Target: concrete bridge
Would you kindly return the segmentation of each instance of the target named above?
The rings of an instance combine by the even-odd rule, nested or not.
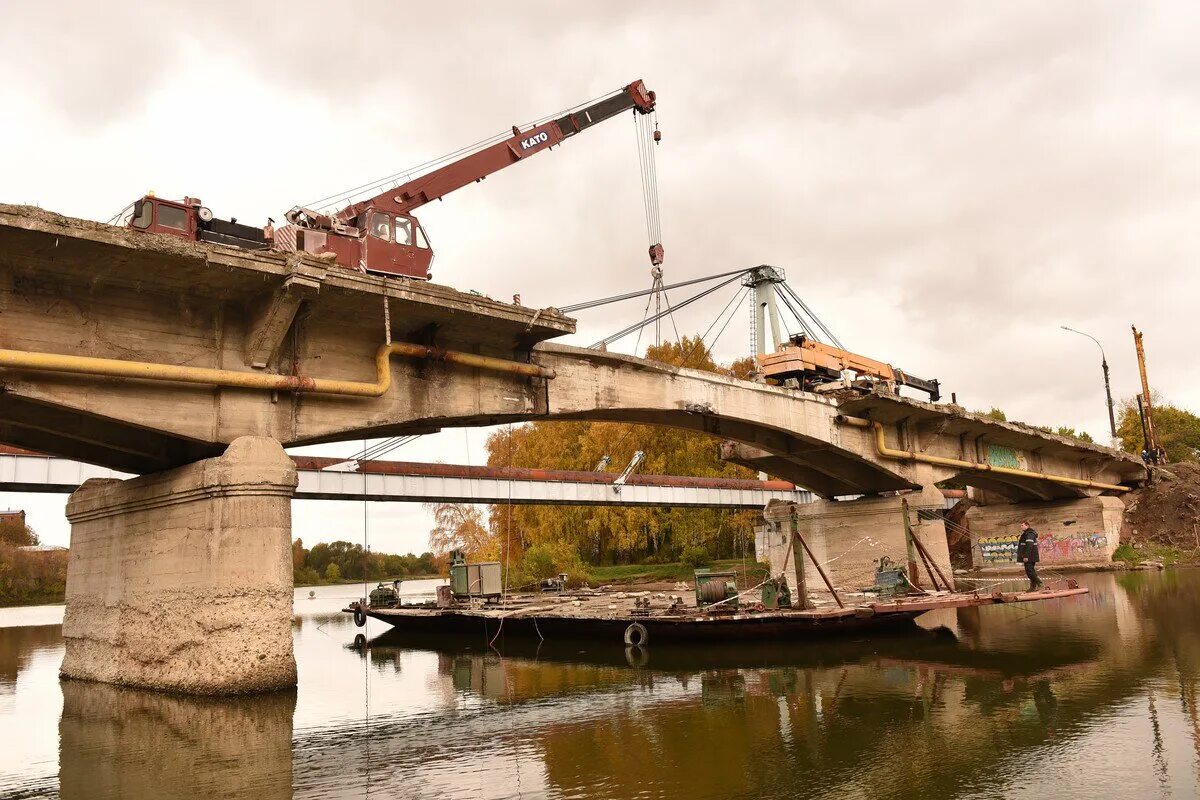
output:
[[[295,467],[280,447],[542,419],[623,421],[686,428],[723,440],[726,457],[806,487],[824,499],[791,513],[795,532],[805,528],[830,553],[868,525],[874,536],[903,550],[902,498],[882,493],[908,492],[915,506],[941,506],[937,483],[952,480],[1022,504],[1074,501],[1094,507],[1097,521],[1119,501],[1112,497],[1145,476],[1141,464],[1116,451],[968,414],[959,408],[874,395],[837,399],[601,352],[550,344],[548,340],[574,331],[574,322],[553,309],[530,309],[418,281],[384,279],[338,269],[318,258],[244,251],[141,234],[19,207],[0,206],[0,441],[143,475],[127,481],[88,482],[67,506],[73,527],[63,675],[204,692],[255,691],[295,682],[290,640],[289,499],[296,487]],[[944,527],[933,517],[916,519],[914,534],[948,568]],[[863,494],[873,510],[864,524],[839,497]]]

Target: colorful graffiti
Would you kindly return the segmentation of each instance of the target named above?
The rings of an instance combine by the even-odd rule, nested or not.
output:
[[[981,537],[977,542],[984,563],[1016,563],[1016,551],[1018,535],[989,537]]]
[[[1104,533],[1088,533],[1080,532],[1067,535],[1040,535],[1038,544],[1040,560],[1046,562],[1105,560],[1108,541]],[[1016,563],[1016,551],[1019,534],[991,537],[981,537],[977,543],[983,562],[989,564]]]
[[[987,459],[987,463],[993,466],[1014,469],[1027,469],[1027,465],[1022,461],[1024,461],[1013,448],[992,444],[988,444]]]

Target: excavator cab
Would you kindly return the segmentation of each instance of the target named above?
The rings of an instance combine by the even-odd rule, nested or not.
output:
[[[397,215],[370,207],[362,214],[362,264],[368,272],[428,279],[433,258],[433,254],[424,231],[416,217],[409,215]]]

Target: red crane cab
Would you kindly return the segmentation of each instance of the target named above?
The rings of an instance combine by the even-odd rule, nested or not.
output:
[[[364,267],[368,271],[430,279],[433,253],[425,233],[416,217],[409,215],[393,215],[371,207],[361,216],[365,221],[364,235],[360,237]]]
[[[136,231],[168,235],[193,241],[201,241],[226,245],[246,249],[268,249],[271,245],[264,229],[237,223],[236,219],[224,220],[215,218],[210,210],[202,204],[199,198],[186,197],[181,201],[164,200],[153,195],[147,195],[133,203],[133,211],[127,226]]]
[[[433,255],[427,236],[418,219],[413,215],[392,213],[370,205],[352,220],[358,225],[345,224],[333,217],[304,208],[295,208],[287,213],[288,224],[275,231],[275,247],[281,250],[307,252],[318,255],[332,253],[338,265],[348,269],[393,276],[429,279]]]

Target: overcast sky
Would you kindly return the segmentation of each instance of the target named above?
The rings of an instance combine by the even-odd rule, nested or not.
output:
[[[200,196],[218,215],[250,222],[398,170],[642,78],[658,95],[663,142],[656,152],[668,282],[761,263],[775,264],[850,348],[933,378],[971,408],[1003,407],[1016,420],[1082,427],[1100,440],[1107,432],[1098,353],[1091,341],[1058,329],[1064,323],[1096,335],[1108,352],[1117,400],[1138,391],[1130,323],[1144,329],[1152,382],[1170,402],[1200,408],[1200,380],[1193,369],[1200,285],[1194,261],[1200,246],[1200,5],[1187,2],[1015,2],[545,3],[228,3],[0,3],[0,198],[103,221],[150,188],[165,197]],[[519,292],[530,306],[560,305],[649,285],[634,124],[623,116],[419,212],[435,248],[434,281],[506,299]],[[297,503],[295,530],[306,542],[363,536],[361,503]],[[373,504],[369,511],[373,547],[423,550],[430,521],[414,506]],[[434,435],[393,454],[401,458],[479,463],[486,431]],[[0,506],[26,507],[45,540],[66,543],[61,499],[0,495]],[[633,301],[619,312],[582,313],[576,344],[587,344],[641,316],[644,307]],[[702,331],[731,296],[721,292],[679,314],[681,331]],[[738,313],[715,349],[724,361],[747,353],[749,312]],[[322,450],[348,454],[357,444]]]

